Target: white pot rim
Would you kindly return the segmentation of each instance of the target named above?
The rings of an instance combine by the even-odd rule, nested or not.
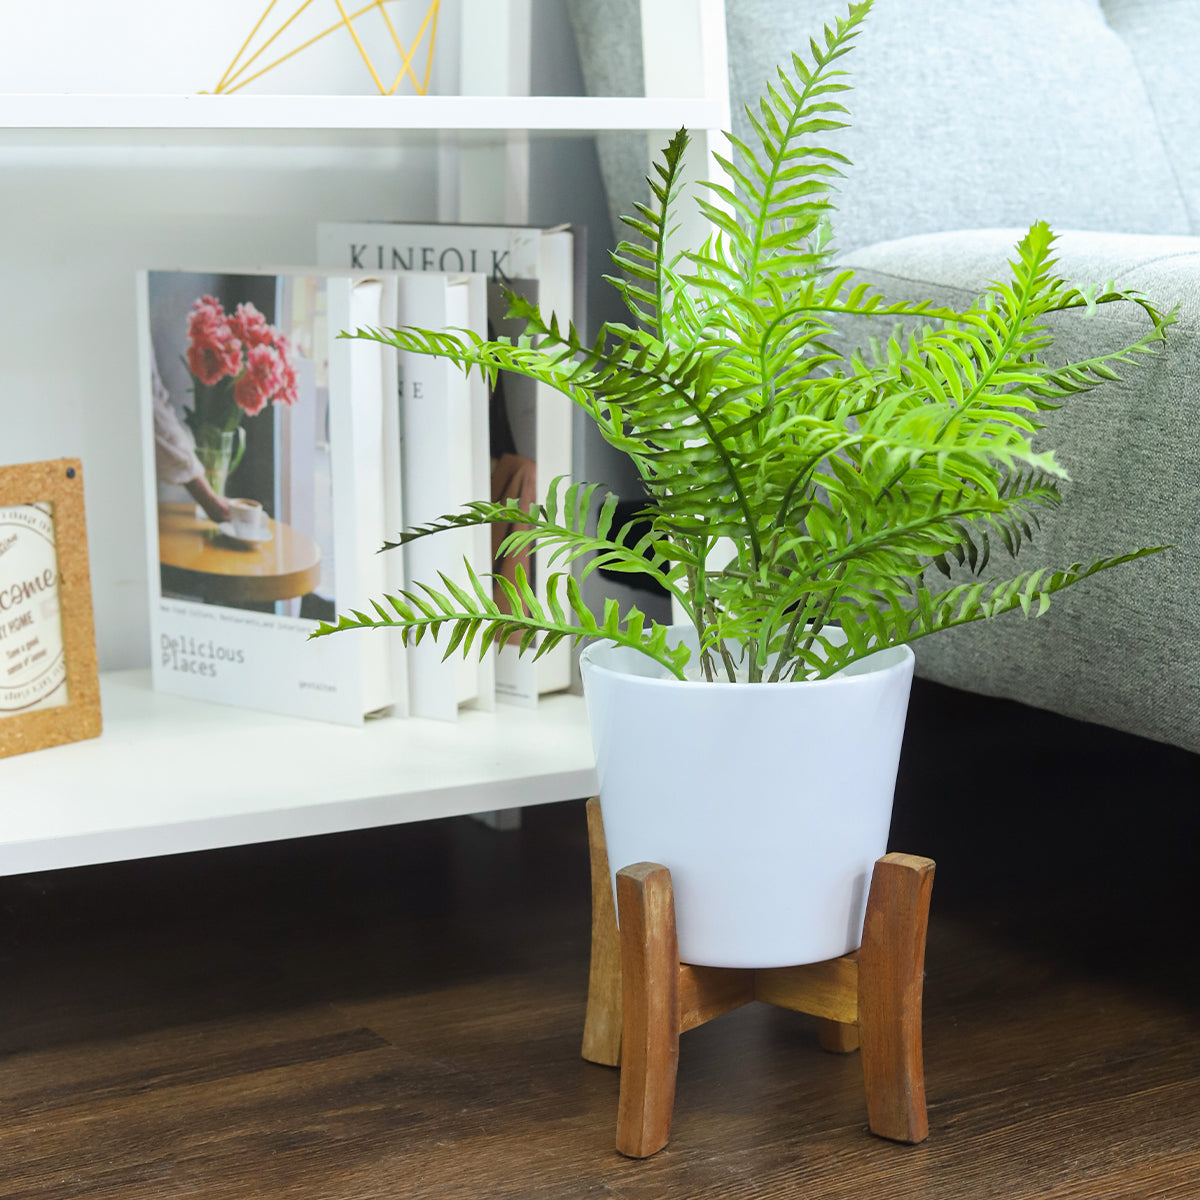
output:
[[[783,692],[824,687],[840,688],[862,686],[878,682],[880,675],[905,670],[916,657],[908,643],[884,647],[864,659],[857,660],[851,666],[862,664],[855,674],[837,674],[822,679],[749,683],[724,680],[681,680],[669,675],[660,676],[642,675],[597,663],[591,655],[594,650],[624,648],[609,640],[597,640],[585,647],[580,656],[581,666],[585,664],[589,670],[628,680],[637,680],[640,686],[670,688],[694,688],[698,686],[708,689],[735,690],[742,694],[769,689]],[[900,652],[896,661],[875,667],[868,666],[872,658],[890,651]]]

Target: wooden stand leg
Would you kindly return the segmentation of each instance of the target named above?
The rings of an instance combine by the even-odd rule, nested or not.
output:
[[[908,1143],[922,1142],[928,1134],[923,1071],[921,1029],[923,974],[927,925],[934,866],[931,860],[892,852],[876,862],[870,888],[859,965],[859,1027],[870,1131],[882,1137]]]
[[[622,868],[617,874],[617,905],[619,910],[624,1024],[621,1059],[621,1077],[616,1149],[629,1157],[644,1158],[661,1149],[669,1139],[678,1061],[679,1027],[678,977],[680,972],[670,871],[658,864],[642,863]]]
[[[620,1064],[622,1025],[621,947],[599,800],[593,796],[586,804],[590,854],[592,907],[590,972],[582,1049],[582,1058],[595,1063],[615,1067]]]
[[[822,1049],[832,1053],[850,1053],[859,1049],[860,1041],[858,1026],[852,1023],[843,1022],[822,1018],[818,1018],[818,1040]]]

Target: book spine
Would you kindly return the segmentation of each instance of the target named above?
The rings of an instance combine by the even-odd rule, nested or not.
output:
[[[402,403],[398,354],[391,347],[383,347],[383,404],[381,445],[384,504],[384,541],[396,541],[404,528],[402,465]],[[393,716],[406,717],[410,711],[408,672],[408,653],[399,634],[390,637],[387,646],[393,681]],[[385,573],[384,590],[386,595],[395,596],[407,587],[402,550],[395,549],[380,555]],[[399,279],[394,276],[384,276],[379,325],[386,329],[394,328],[398,323]]]
[[[398,357],[401,380],[403,434],[402,455],[403,503],[407,528],[425,526],[454,511],[452,408],[447,402],[449,364],[423,355],[401,352]],[[456,721],[458,706],[458,678],[454,662],[442,662],[442,650],[428,634],[408,652],[410,715]],[[438,329],[447,325],[447,281],[444,275],[414,274],[400,279],[397,325]],[[440,586],[440,576],[454,572],[454,534],[436,534],[413,541],[404,548],[404,569],[408,580]]]
[[[450,442],[447,449],[452,492],[448,512],[462,512],[469,503],[488,499],[488,486],[477,457],[480,439],[474,384],[457,365],[444,361],[445,406],[451,421]],[[490,552],[481,553],[480,530],[487,526],[467,528],[437,536],[451,543],[447,577],[469,594],[472,590],[467,565],[480,577],[489,571]],[[479,664],[477,656],[458,653],[454,656],[457,702],[490,705],[491,696],[481,696]],[[457,329],[468,328],[472,321],[470,276],[458,276],[447,280],[446,325]],[[481,434],[486,440],[486,424]]]
[[[387,536],[386,517],[384,436],[384,347],[376,341],[356,340],[349,343],[350,387],[347,397],[352,414],[355,500],[355,591],[338,605],[343,610],[371,611],[372,602],[381,599],[388,589],[388,567],[378,552]],[[380,653],[379,639],[387,635],[359,633],[346,635],[356,640],[360,665],[363,712],[374,712],[391,706],[395,699],[395,684],[390,653]],[[383,286],[378,279],[362,279],[351,283],[348,331],[380,326]]]
[[[485,375],[474,371],[466,380],[469,395],[472,470],[471,487],[473,499],[491,500],[490,418],[489,411],[490,391]],[[487,290],[485,277],[479,274],[470,274],[462,279],[468,295],[466,326],[482,337],[487,337]],[[485,576],[493,571],[493,526],[481,525],[472,529],[472,539],[469,554],[472,566],[486,588],[490,585]],[[477,685],[476,707],[490,712],[495,706],[495,651],[490,648],[481,658],[473,651],[471,659],[476,663]]]
[[[354,403],[354,371],[359,350],[351,341],[338,337],[340,331],[355,328],[352,279],[331,277],[325,281],[326,289],[329,376],[328,381],[328,409],[334,557],[334,593],[337,610],[345,611],[364,596],[360,567],[358,523],[360,517],[358,463],[370,435],[366,420],[359,418],[360,434],[356,437]],[[365,712],[363,681],[364,646],[339,646],[342,670],[359,719]],[[331,641],[356,637],[365,639],[369,633],[347,633],[323,640]]]
[[[537,394],[537,463],[539,500],[543,502],[551,482],[558,477],[564,477],[565,484],[571,483],[573,463],[572,438],[573,408],[556,389],[539,383]],[[543,316],[555,314],[560,329],[566,329],[574,319],[573,236],[566,230],[542,234],[539,252],[539,300]],[[536,686],[539,694],[566,689],[571,683],[571,658],[569,642],[562,642],[538,661]],[[538,598],[545,608],[549,569],[544,554],[535,554]]]

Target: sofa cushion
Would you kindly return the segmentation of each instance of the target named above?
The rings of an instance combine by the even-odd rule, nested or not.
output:
[[[1130,50],[1107,24],[1098,0],[877,0],[844,64],[856,89],[847,96],[854,126],[831,136],[854,163],[843,182],[835,228],[840,246],[847,248],[921,232],[1048,222],[1055,227],[1153,233],[1189,233],[1188,215]],[[749,137],[744,105],[753,103],[793,48],[807,55],[808,38],[847,10],[845,4],[822,0],[725,0],[734,132]],[[640,57],[623,49],[639,28],[637,0],[571,0],[586,85],[595,94],[640,94]],[[640,147],[625,150],[622,163],[606,138],[609,197],[622,213],[646,195]]]
[[[1189,233],[1190,225],[1143,86],[1129,50],[1108,25],[1096,0],[876,0],[851,53],[842,61],[851,74],[851,128],[840,133],[840,147],[854,163],[842,185],[835,228],[839,245],[848,248],[916,233],[1049,222],[1052,227],[1152,233]],[[742,105],[755,99],[784,49],[807,46],[808,35],[844,10],[824,0],[729,0],[728,40],[735,129],[745,122]]]
[[[1064,566],[1144,546],[1174,544],[1164,553],[1104,572],[1056,595],[1044,616],[1027,620],[1019,613],[933,635],[915,644],[918,673],[967,690],[1008,698],[1200,751],[1200,542],[1195,535],[1200,481],[1200,238],[1062,233],[1057,244],[1058,273],[1079,284],[1107,282],[1140,292],[1164,309],[1179,304],[1179,322],[1170,331],[1166,348],[1136,365],[1118,368],[1124,379],[1071,399],[1047,418],[1039,448],[1052,448],[1073,479],[1063,485],[1063,505],[1045,516],[1033,542],[1013,561],[1001,549],[994,553],[988,572],[1004,578],[1043,565]],[[911,237],[850,252],[844,261],[894,300],[930,298],[964,307],[994,279],[1008,276],[1006,263],[1023,231],[1010,229]],[[1134,305],[1110,305],[1088,318],[1066,313],[1055,318],[1054,360],[1079,359],[1132,342],[1147,330],[1146,316]],[[854,342],[864,342],[865,322],[845,331]],[[930,571],[930,585],[939,586],[942,578]]]
[[[1183,194],[1193,234],[1200,235],[1200,47],[1200,7],[1195,0],[1104,0],[1103,7],[1110,25],[1127,45],[1141,74],[1160,133]]]

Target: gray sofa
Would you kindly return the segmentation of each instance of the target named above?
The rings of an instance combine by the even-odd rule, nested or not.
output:
[[[853,127],[835,136],[854,164],[840,185],[838,243],[844,261],[896,299],[921,297],[965,303],[1003,273],[1014,244],[1031,221],[1044,218],[1059,234],[1059,271],[1077,283],[1116,281],[1180,312],[1166,350],[1116,383],[1077,398],[1049,418],[1046,438],[1072,476],[1061,509],[1047,517],[1033,546],[1022,551],[1019,570],[1049,562],[1061,565],[1140,546],[1173,543],[1170,552],[1104,573],[1060,595],[1043,617],[1028,621],[1017,614],[928,638],[917,646],[918,672],[931,679],[985,694],[1006,697],[1199,751],[1200,747],[1200,152],[1200,2],[1185,0],[878,0],[846,65],[851,72]],[[756,98],[777,62],[846,8],[812,0],[725,0],[735,132],[749,134],[742,107]],[[575,0],[572,12],[588,89],[598,94],[637,94],[641,61],[620,49],[612,31],[637,29],[637,0]],[[1145,322],[1133,305],[1059,323],[1057,354],[1078,357],[1134,338]],[[641,194],[645,146],[609,141],[600,147],[612,207],[626,213]]]

